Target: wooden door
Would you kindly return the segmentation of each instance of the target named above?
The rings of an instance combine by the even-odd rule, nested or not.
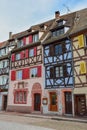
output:
[[[41,103],[41,94],[36,93],[35,95],[34,93],[34,110],[36,111],[40,111]]]
[[[7,106],[7,95],[4,95],[3,98],[3,110],[6,110]]]
[[[65,113],[68,114],[72,114],[72,96],[71,92],[65,92]]]
[[[51,94],[50,92],[50,111],[57,111],[58,110],[57,107],[57,97],[56,92],[52,92]]]
[[[85,115],[86,111],[86,100],[85,95],[76,95],[75,98],[75,114],[78,115]]]

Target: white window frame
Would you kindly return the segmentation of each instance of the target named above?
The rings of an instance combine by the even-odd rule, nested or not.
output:
[[[38,74],[37,76],[38,72],[38,69],[36,68],[31,68],[30,71],[30,77],[33,78],[38,77]]]
[[[16,79],[18,80],[22,80],[22,70],[20,70],[16,72]]]
[[[33,57],[34,55],[34,49],[35,48],[29,50],[29,57]]]

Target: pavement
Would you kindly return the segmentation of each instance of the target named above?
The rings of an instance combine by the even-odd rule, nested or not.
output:
[[[16,112],[12,112],[0,111],[0,114],[7,115],[13,115],[26,117],[35,118],[39,118],[48,119],[62,121],[67,121],[74,122],[87,123],[87,116],[83,117],[78,117],[64,116],[54,115],[46,114],[42,114],[34,113],[36,114],[32,113],[34,114],[29,114]]]
[[[37,126],[27,125],[17,123],[11,122],[0,121],[0,130],[3,130],[1,129],[6,130],[21,130],[19,129],[24,130],[52,130],[54,129],[41,127]]]

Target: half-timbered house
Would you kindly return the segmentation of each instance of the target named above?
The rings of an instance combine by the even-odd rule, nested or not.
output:
[[[47,104],[45,105],[44,106],[44,112],[47,113],[54,113],[62,115],[63,114],[72,114],[72,99],[73,81],[72,64],[72,47],[71,42],[69,38],[69,33],[73,24],[74,13],[61,16],[59,12],[55,12],[55,21],[50,29],[50,34],[46,41],[43,43],[44,51],[44,57],[45,75],[45,92],[44,99],[47,100]]]
[[[13,45],[9,45],[9,42],[7,41],[0,43],[0,110],[6,110],[7,104],[8,89],[9,87],[9,73],[10,63],[9,65],[10,61],[9,63],[10,59],[10,52],[13,48],[14,46]]]
[[[76,15],[75,17],[74,26],[70,34],[72,38],[72,42],[73,54],[73,60],[74,82],[74,92],[73,90],[74,98],[74,113],[75,115],[79,115],[82,116],[87,115],[87,8],[80,11],[77,11],[75,15]]]
[[[47,22],[33,26],[29,29],[25,31],[18,34],[13,35],[12,40],[11,42],[15,42],[16,43],[16,47],[11,53],[11,60],[10,65],[11,63],[10,78],[10,84],[9,93],[7,110],[10,111],[28,112],[33,112],[37,111],[38,112],[42,112],[42,101],[44,89],[44,79],[43,64],[43,60],[42,56],[43,52],[41,43],[44,39],[47,33],[49,28],[51,25],[53,21],[53,20]]]

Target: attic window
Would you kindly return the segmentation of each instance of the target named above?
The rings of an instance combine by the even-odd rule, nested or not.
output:
[[[62,34],[64,34],[64,28],[63,28],[56,30],[52,31],[52,36],[55,37],[53,36],[58,36]]]
[[[62,21],[58,21],[58,26],[61,26],[65,24],[67,22],[64,20],[60,20]]]

